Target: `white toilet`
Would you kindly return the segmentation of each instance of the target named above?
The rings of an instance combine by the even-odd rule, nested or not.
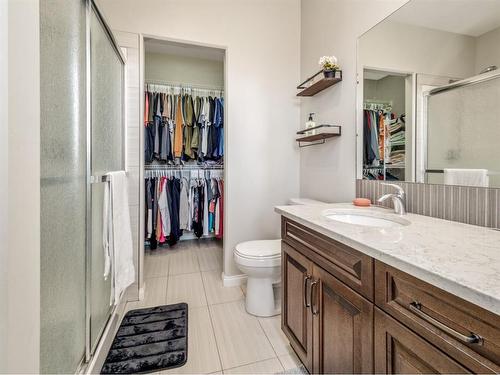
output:
[[[281,312],[281,305],[275,301],[274,285],[280,282],[281,278],[281,239],[277,240],[260,240],[244,242],[236,245],[234,253],[234,259],[236,264],[241,271],[247,275],[246,304],[246,311],[250,314],[258,316],[265,317],[276,315]],[[325,203],[309,199],[294,198],[290,200],[290,204],[296,205],[323,204]]]
[[[246,302],[246,311],[253,315],[264,317],[276,315],[280,313],[280,308],[275,306],[275,301],[273,288],[273,284],[280,282],[281,270],[281,240],[259,240],[244,242],[237,245],[234,252],[234,258],[237,265],[240,270],[247,275]]]

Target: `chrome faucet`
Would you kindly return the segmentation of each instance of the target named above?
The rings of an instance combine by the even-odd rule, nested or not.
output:
[[[386,194],[382,196],[378,199],[378,203],[381,203],[390,198],[391,198],[393,203],[394,209],[396,214],[402,215],[406,215],[406,194],[404,190],[399,185],[387,183],[382,183],[382,185],[390,186],[396,189],[398,193],[392,193]]]

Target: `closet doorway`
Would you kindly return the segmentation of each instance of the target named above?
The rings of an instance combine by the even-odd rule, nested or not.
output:
[[[203,271],[203,261],[211,258],[217,266],[218,277],[221,278],[223,253],[224,221],[224,179],[225,133],[224,71],[225,49],[215,48],[146,37],[144,37],[143,145],[141,223],[141,232],[144,258],[142,277],[146,285],[145,304],[148,305],[150,286],[154,288],[152,278],[192,273]]]
[[[405,181],[414,174],[414,162],[412,142],[414,135],[413,117],[414,109],[414,81],[413,74],[407,73],[365,68],[363,74],[363,179],[393,181]]]

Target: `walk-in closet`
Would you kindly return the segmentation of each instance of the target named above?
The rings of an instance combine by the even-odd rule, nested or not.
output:
[[[151,276],[151,264],[158,262],[158,256],[166,256],[180,248],[188,254],[191,248],[200,246],[199,241],[208,243],[217,257],[222,259],[222,242],[224,234],[224,165],[225,144],[224,135],[225,124],[224,79],[224,50],[149,38],[144,39],[143,146],[144,150],[143,189],[143,240],[145,252],[144,265],[144,276],[146,283]],[[183,273],[182,269],[171,270],[165,267],[160,273],[165,276],[174,273]],[[174,267],[176,262],[170,262],[169,267]],[[185,246],[178,245],[186,240]],[[191,256],[185,253],[184,258]]]

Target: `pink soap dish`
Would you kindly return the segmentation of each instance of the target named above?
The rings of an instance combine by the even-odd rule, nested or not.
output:
[[[353,204],[356,206],[361,207],[368,207],[371,205],[371,201],[369,199],[365,198],[356,198],[353,200]]]

